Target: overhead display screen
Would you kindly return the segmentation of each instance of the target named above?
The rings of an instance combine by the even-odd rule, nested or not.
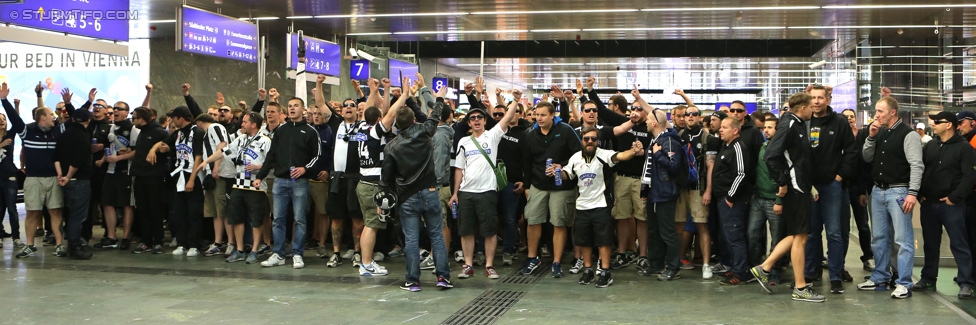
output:
[[[332,76],[340,76],[341,50],[338,44],[307,36],[303,36],[306,46],[306,65],[305,67],[307,72]],[[288,54],[288,67],[293,70],[297,70],[298,58],[298,33],[290,33],[287,38]]]
[[[370,76],[370,64],[371,64],[369,60],[362,59],[360,60],[354,60],[350,61],[350,73],[351,79],[356,80],[367,80]]]
[[[256,25],[239,19],[210,12],[187,6],[183,6],[177,19],[178,49],[186,52],[250,62],[257,62],[258,56],[258,30]]]
[[[60,0],[24,0],[19,3],[0,3],[0,22],[21,26],[101,39],[129,42],[129,21],[138,19],[138,12],[129,10],[129,0],[98,1]]]
[[[389,59],[389,73],[388,77],[391,81],[391,86],[400,87],[402,82],[399,77],[401,71],[403,76],[408,78],[411,82],[416,81],[416,75],[419,71],[418,65],[403,61],[393,59]]]

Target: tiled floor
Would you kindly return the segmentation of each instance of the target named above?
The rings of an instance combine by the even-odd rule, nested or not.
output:
[[[683,271],[679,280],[667,283],[637,276],[632,266],[614,272],[615,283],[606,289],[577,285],[578,275],[567,274],[566,278],[554,279],[546,275],[536,284],[509,284],[485,278],[482,267],[476,267],[475,278],[454,280],[457,287],[443,292],[432,287],[434,276],[427,271],[423,272],[423,291],[414,294],[397,288],[405,273],[402,257],[382,262],[392,274],[385,277],[360,277],[348,261],[341,268],[327,269],[323,258],[307,257],[305,269],[295,270],[289,266],[265,268],[259,266],[224,262],[222,258],[136,254],[120,251],[97,251],[94,259],[82,262],[52,256],[53,247],[43,247],[35,258],[14,259],[11,241],[5,238],[0,276],[0,323],[46,324],[187,323],[277,324],[282,323],[334,324],[393,323],[432,324],[442,323],[487,290],[518,291],[524,296],[494,321],[500,324],[589,324],[593,323],[644,324],[964,324],[969,321],[936,299],[932,293],[918,293],[908,300],[893,300],[885,293],[858,292],[854,283],[845,283],[847,293],[839,295],[826,294],[828,299],[824,304],[792,302],[785,286],[770,296],[754,284],[732,287],[720,286],[716,280],[702,280],[699,270]],[[974,313],[976,301],[957,301],[951,280],[954,269],[943,269],[939,285],[949,303]],[[852,249],[848,262],[857,281],[866,275]],[[517,271],[515,266],[498,268],[503,278]],[[815,283],[820,292],[828,292],[828,283]],[[460,272],[459,265],[452,262],[452,272]]]

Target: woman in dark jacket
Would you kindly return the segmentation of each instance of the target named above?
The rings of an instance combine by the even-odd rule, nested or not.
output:
[[[20,233],[19,216],[16,204],[16,197],[18,189],[18,183],[16,178],[18,169],[13,163],[14,147],[14,137],[25,129],[25,123],[11,104],[6,98],[9,91],[4,83],[3,90],[0,90],[0,99],[6,115],[0,114],[0,222],[2,218],[3,211],[7,211],[9,218],[9,222],[12,228],[10,233],[15,246],[20,245]],[[12,128],[7,131],[8,121]]]

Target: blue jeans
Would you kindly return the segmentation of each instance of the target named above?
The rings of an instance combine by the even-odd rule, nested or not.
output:
[[[731,261],[731,271],[740,279],[749,279],[747,260],[746,224],[748,220],[747,212],[748,206],[748,201],[751,196],[747,194],[733,201],[733,207],[729,207],[724,196],[717,199],[718,209],[723,231],[726,239]]]
[[[826,229],[827,239],[827,257],[829,269],[829,277],[831,281],[841,281],[845,259],[846,247],[842,234],[841,217],[843,208],[842,204],[844,193],[841,182],[833,181],[825,184],[814,185],[819,194],[819,199],[812,204],[810,232],[806,243],[805,258],[805,276],[809,278],[817,278],[822,262],[823,254],[822,233]]]
[[[922,279],[936,280],[938,276],[938,266],[943,226],[946,230],[950,243],[950,248],[957,265],[957,271],[956,282],[961,285],[965,284],[970,286],[974,284],[972,277],[972,257],[966,231],[966,207],[962,202],[952,205],[930,199],[921,204],[921,222],[923,237],[923,247],[925,255],[925,262],[921,273]]]
[[[91,199],[90,180],[70,180],[63,188],[65,206],[69,212],[66,220],[66,240],[70,246],[82,246],[81,236],[82,226],[88,215],[89,204]]]
[[[450,280],[450,270],[448,262],[447,251],[443,236],[443,221],[439,197],[437,190],[431,191],[427,189],[422,189],[397,206],[400,221],[405,238],[404,256],[406,264],[406,281],[419,281],[421,273],[419,265],[420,261],[419,248],[419,238],[422,226],[426,224],[426,229],[431,242],[431,247],[437,275]]]
[[[748,265],[758,265],[763,263],[767,250],[766,246],[767,242],[766,236],[767,232],[766,226],[768,221],[768,229],[771,236],[772,247],[785,237],[785,225],[780,215],[776,215],[773,210],[775,200],[756,197],[752,201],[748,216],[747,238],[748,236]],[[784,266],[788,261],[788,259],[781,259],[776,266]]]
[[[504,227],[502,231],[503,244],[505,253],[515,254],[516,252],[518,215],[517,212],[520,195],[514,192],[515,187],[513,183],[509,183],[505,188],[498,193],[498,201],[500,208],[500,215],[504,223]]]
[[[870,279],[875,283],[887,282],[892,276],[888,269],[891,257],[891,229],[894,230],[894,241],[897,248],[897,260],[895,265],[898,272],[896,283],[910,288],[913,284],[911,278],[914,262],[914,235],[912,221],[912,212],[906,213],[902,212],[902,204],[898,202],[903,200],[908,194],[908,189],[903,187],[891,188],[884,190],[874,186],[871,199],[872,211],[871,215],[872,225],[872,248],[876,262],[875,267]]]
[[[0,179],[0,223],[2,223],[2,214],[6,211],[9,216],[9,221],[11,228],[11,239],[20,239],[20,235],[19,214],[17,210],[17,206],[16,197],[18,189],[18,184],[16,180]],[[0,224],[0,229],[2,229],[2,224]]]
[[[304,252],[304,241],[306,230],[306,209],[308,205],[308,200],[309,186],[308,179],[296,179],[293,181],[289,179],[277,179],[274,183],[274,194],[273,198],[274,202],[274,217],[272,223],[272,229],[274,245],[273,251],[283,258],[285,255],[285,242],[286,238],[289,202],[291,202],[292,212],[295,221],[294,232],[292,235],[292,254],[295,256],[302,256]]]

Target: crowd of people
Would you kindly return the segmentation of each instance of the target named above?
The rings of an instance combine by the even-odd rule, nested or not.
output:
[[[972,297],[973,242],[974,184],[976,113],[930,115],[931,141],[905,123],[897,102],[886,93],[876,104],[873,123],[858,128],[854,110],[834,111],[829,87],[814,85],[790,97],[781,114],[749,112],[740,100],[707,116],[680,89],[674,92],[686,103],[663,111],[648,104],[635,86],[632,103],[619,93],[603,101],[592,77],[576,82],[576,92],[555,87],[533,106],[515,89],[507,100],[498,89],[493,104],[480,77],[463,89],[471,108],[459,115],[444,88],[435,93],[420,75],[393,88],[389,79],[367,81],[368,94],[353,80],[356,96],[336,103],[323,99],[324,76],[317,77],[313,104],[306,104],[305,73],[298,73],[296,96],[282,102],[276,89],[260,90],[252,108],[242,101],[233,109],[219,92],[205,113],[184,83],[181,88],[186,103],[159,116],[151,106],[152,84],[141,106],[133,110],[123,101],[110,105],[92,89],[85,104],[75,109],[68,88],[54,111],[44,105],[39,84],[33,123],[25,124],[4,83],[0,95],[6,113],[0,120],[0,183],[18,259],[37,255],[36,235],[59,256],[89,260],[95,250],[120,249],[139,254],[162,254],[168,242],[174,256],[223,256],[226,261],[277,267],[291,259],[293,268],[304,268],[307,247],[331,269],[349,260],[361,276],[384,276],[390,272],[378,262],[401,255],[407,263],[404,290],[420,291],[420,270],[432,269],[441,288],[452,288],[450,258],[462,264],[457,279],[475,277],[475,266],[483,267],[486,278],[498,279],[496,254],[506,266],[525,256],[520,274],[536,274],[546,256],[553,278],[580,273],[579,285],[611,286],[612,273],[633,265],[637,274],[672,282],[685,270],[701,269],[701,277],[732,286],[756,282],[766,290],[782,284],[792,264],[792,300],[825,302],[813,288],[827,270],[831,294],[844,294],[844,282],[854,281],[846,266],[851,219],[855,219],[864,270],[872,273],[857,289],[890,292],[892,298],[909,298],[913,291],[934,290],[942,229],[946,229],[957,265],[961,299]],[[919,282],[911,283],[914,248],[912,214],[919,204],[926,262]],[[22,172],[27,236],[21,236],[15,201],[18,174]],[[92,221],[101,219],[106,233],[93,246]],[[22,138],[20,172],[13,162],[15,136]]]

